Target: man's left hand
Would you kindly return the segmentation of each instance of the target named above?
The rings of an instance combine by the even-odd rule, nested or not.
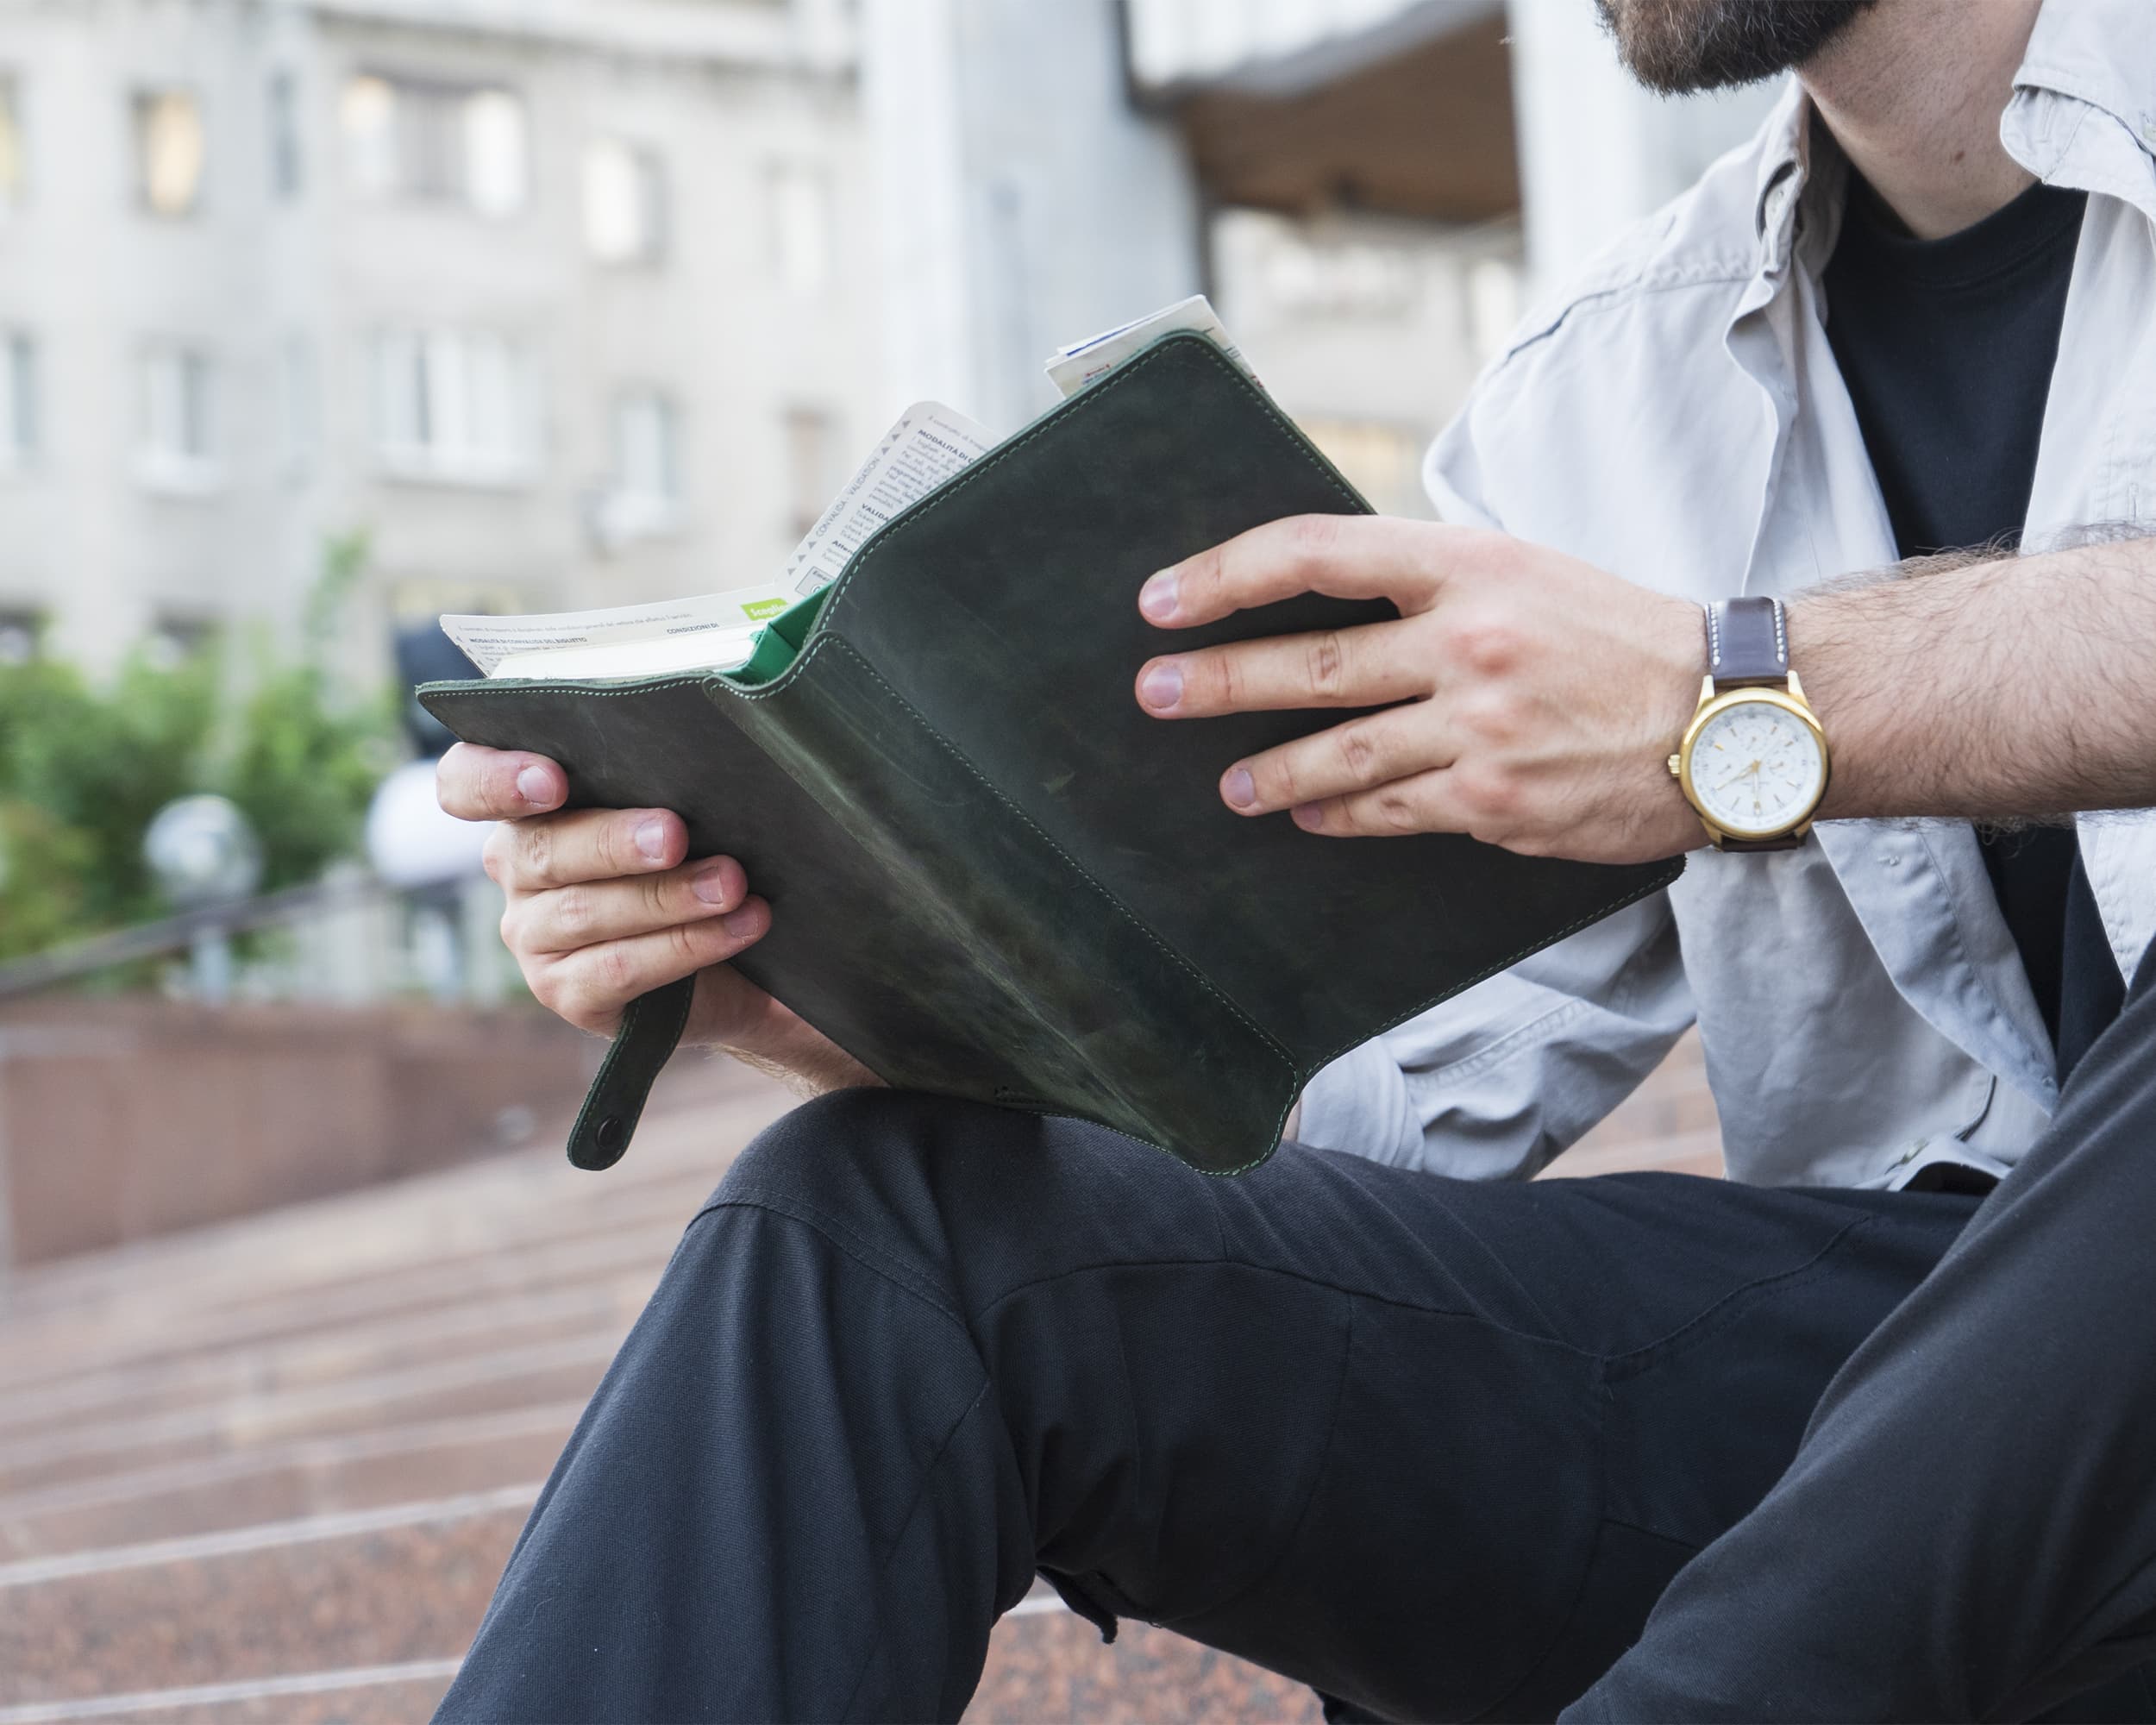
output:
[[[1705,661],[1699,607],[1639,586],[1574,558],[1491,531],[1386,518],[1306,516],[1263,525],[1153,576],[1139,596],[1141,613],[1160,628],[1189,627],[1305,593],[1393,601],[1401,617],[1358,627],[1213,647],[1149,661],[1138,677],[1138,702],[1155,717],[1179,718],[1282,708],[1383,708],[1229,765],[1219,783],[1224,801],[1246,816],[1290,811],[1299,827],[1331,837],[1454,831],[1526,854],[1612,862],[1650,861],[1698,847],[1705,835],[1664,764],[1695,708]]]

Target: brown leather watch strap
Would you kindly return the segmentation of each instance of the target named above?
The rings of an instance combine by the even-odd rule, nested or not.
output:
[[[1800,847],[1804,840],[1799,834],[1786,834],[1777,837],[1760,839],[1745,839],[1724,834],[1719,840],[1716,848],[1727,852],[1752,852],[1793,850]]]
[[[1707,606],[1709,674],[1718,690],[1769,684],[1786,686],[1789,673],[1786,627],[1781,601],[1770,597],[1756,596],[1720,599]]]
[[[1789,672],[1786,624],[1781,601],[1771,597],[1752,596],[1719,600],[1706,606],[1710,677],[1717,692],[1757,686],[1788,687]],[[1794,834],[1764,839],[1748,839],[1725,834],[1717,838],[1718,848],[1731,852],[1774,851],[1798,848],[1803,839]]]

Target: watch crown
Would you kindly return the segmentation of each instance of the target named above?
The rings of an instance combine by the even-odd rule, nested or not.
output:
[[[1667,763],[1668,770],[1672,777],[1681,777],[1681,755],[1673,753],[1668,757]]]

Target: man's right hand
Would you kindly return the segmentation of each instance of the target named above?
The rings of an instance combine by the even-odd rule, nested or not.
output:
[[[501,932],[535,997],[568,1022],[597,1033],[611,1035],[631,1000],[687,975],[697,976],[694,1000],[682,1040],[714,1045],[787,1080],[805,1095],[878,1082],[857,1063],[728,963],[768,931],[771,908],[750,893],[740,862],[724,856],[689,860],[686,826],[676,813],[655,809],[560,811],[568,787],[561,767],[543,756],[458,743],[439,762],[436,789],[443,810],[462,819],[499,821],[485,848],[485,868],[507,895]]]

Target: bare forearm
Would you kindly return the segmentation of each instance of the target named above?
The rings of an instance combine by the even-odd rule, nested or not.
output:
[[[1891,580],[1810,594],[1789,606],[1790,654],[1833,747],[1833,779],[1820,817],[1940,816],[1996,820],[2156,804],[2156,538],[2112,536],[2064,550],[1990,561],[1912,563]]]
[[[883,1081],[856,1060],[837,1050],[808,1051],[785,1057],[765,1050],[724,1047],[718,1051],[778,1081],[805,1101],[835,1090],[856,1088],[882,1088]]]

